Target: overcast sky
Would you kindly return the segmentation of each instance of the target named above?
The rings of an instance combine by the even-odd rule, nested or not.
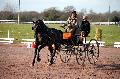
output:
[[[37,12],[45,11],[43,10],[51,7],[57,7],[58,10],[62,10],[65,8],[63,7],[69,6],[73,6],[75,7],[77,11],[79,11],[84,8],[88,11],[92,9],[94,11],[98,13],[101,12],[101,13],[106,12],[108,11],[108,7],[110,3],[111,9],[111,11],[116,11],[114,10],[119,11],[120,11],[120,0],[20,0],[21,2],[21,11],[39,11]],[[18,4],[19,0],[0,0],[0,10],[2,10],[6,3],[10,3],[12,5],[17,9],[18,9]]]

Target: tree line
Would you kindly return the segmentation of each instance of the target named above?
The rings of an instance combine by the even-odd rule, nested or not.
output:
[[[62,11],[57,9],[56,7],[52,7],[44,10],[43,12],[29,11],[19,12],[20,16],[20,21],[23,22],[29,22],[33,20],[39,19],[43,19],[47,21],[63,21],[67,20],[67,19],[69,16],[71,12],[72,11],[76,9],[72,6],[66,6]],[[77,11],[78,17],[82,17],[83,15],[87,15],[89,17],[89,21],[94,22],[107,22],[109,17],[109,21],[112,22],[119,22],[120,20],[120,11],[115,11],[108,13],[110,12],[101,13],[97,13],[92,10],[91,9],[88,13],[86,10],[87,9],[81,9],[78,13]],[[18,14],[19,13],[15,11],[12,7],[8,6],[6,6],[5,9],[1,10],[0,13],[0,20],[7,20],[5,19],[10,20],[17,20]]]

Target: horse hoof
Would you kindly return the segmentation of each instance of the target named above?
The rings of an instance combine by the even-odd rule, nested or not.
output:
[[[49,61],[48,66],[50,66],[54,63],[50,63]]]
[[[37,61],[40,62],[42,60],[39,58],[37,58]]]
[[[33,62],[32,65],[33,66],[34,66]]]
[[[34,62],[32,62],[32,66],[34,66]]]

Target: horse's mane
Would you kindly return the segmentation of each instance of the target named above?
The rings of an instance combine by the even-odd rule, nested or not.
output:
[[[46,31],[49,29],[42,20],[40,20],[40,19],[36,21],[38,25],[38,26],[42,28],[43,29],[38,31],[48,32]]]
[[[39,19],[38,22],[41,26],[47,27],[43,21]]]
[[[43,28],[41,29],[43,30],[39,30],[39,32],[42,34],[46,34],[46,35],[55,40],[61,40],[62,38],[62,34],[64,33],[60,30],[54,28],[50,28],[46,25],[45,24],[42,20],[38,20],[38,26]],[[41,31],[42,32],[40,32],[40,31]],[[55,38],[53,38],[53,37],[54,37]]]
[[[37,20],[38,26],[39,24],[41,28],[42,26],[42,30],[44,33],[48,33],[48,31],[52,31],[55,30],[53,31],[57,30],[55,31],[61,31],[54,28],[50,28],[46,25],[45,24],[42,20],[38,19],[40,20]],[[49,32],[49,33],[50,33],[51,32]]]

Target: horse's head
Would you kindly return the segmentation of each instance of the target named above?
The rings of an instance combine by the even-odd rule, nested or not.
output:
[[[45,25],[43,21],[41,20],[36,20],[38,21],[33,21],[33,23],[32,30],[37,31],[42,31],[43,30]]]

